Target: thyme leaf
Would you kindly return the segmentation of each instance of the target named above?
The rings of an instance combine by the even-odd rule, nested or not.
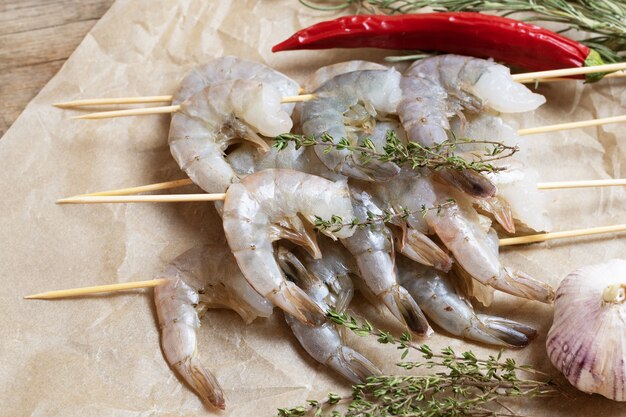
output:
[[[342,138],[336,142],[333,137],[326,133],[322,133],[319,137],[287,133],[275,137],[273,146],[281,151],[286,148],[290,142],[294,143],[296,148],[315,146],[322,146],[325,153],[334,150],[346,150],[354,153],[358,156],[360,165],[364,165],[373,160],[384,162],[391,162],[401,166],[409,166],[413,169],[426,168],[437,170],[448,168],[458,170],[472,170],[478,172],[495,172],[503,169],[493,165],[492,162],[510,157],[519,150],[516,146],[509,146],[497,141],[481,140],[454,137],[443,142],[429,147],[412,141],[405,143],[399,139],[394,131],[388,130],[386,136],[386,143],[381,151],[376,149],[371,139],[366,138],[359,144],[353,145],[347,138]],[[454,153],[459,146],[468,144],[479,145],[485,145],[484,153],[474,152],[472,155],[474,159],[466,159]]]
[[[375,328],[366,320],[359,320],[346,313],[340,313],[331,310],[327,314],[329,320],[350,330],[360,337],[374,336],[380,344],[393,345],[401,352],[401,361],[396,365],[404,370],[433,369],[433,373],[422,375],[406,374],[373,376],[360,384],[352,385],[352,393],[348,395],[330,393],[323,401],[309,400],[305,406],[278,409],[278,417],[300,417],[304,416],[327,417],[366,417],[399,416],[423,417],[464,416],[513,416],[518,415],[504,402],[516,398],[529,398],[553,395],[558,392],[554,383],[549,380],[543,380],[547,375],[525,365],[518,365],[512,358],[502,358],[502,352],[481,359],[469,350],[459,354],[448,346],[437,353],[427,345],[414,343],[408,331],[396,338],[389,332]],[[403,361],[410,351],[418,354],[423,359],[418,361]]]

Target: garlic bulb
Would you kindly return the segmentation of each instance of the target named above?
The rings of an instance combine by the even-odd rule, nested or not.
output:
[[[582,268],[569,274],[559,286],[554,304],[554,321],[547,338],[547,350],[551,361],[576,388],[588,393],[597,393],[616,401],[626,401],[626,260],[615,259],[605,263]]]

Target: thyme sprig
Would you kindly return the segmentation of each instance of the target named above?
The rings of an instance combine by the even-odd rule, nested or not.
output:
[[[322,401],[309,400],[304,406],[278,409],[278,417],[326,416],[333,417],[367,417],[390,416],[430,417],[447,416],[511,416],[518,415],[503,401],[516,397],[528,398],[553,395],[557,392],[555,385],[550,381],[519,377],[523,374],[546,377],[547,375],[526,365],[518,365],[512,358],[502,358],[502,351],[497,355],[491,355],[486,359],[478,358],[471,350],[458,355],[450,346],[436,353],[430,346],[413,343],[410,334],[405,332],[399,338],[386,331],[374,328],[368,321],[359,321],[349,314],[328,311],[328,319],[347,328],[359,336],[374,336],[379,343],[395,345],[401,352],[402,361],[412,349],[422,355],[423,361],[403,361],[396,364],[407,371],[419,368],[438,370],[430,375],[384,375],[370,377],[363,383],[352,386],[352,394],[343,396],[331,393]]]
[[[377,150],[371,139],[367,138],[363,139],[360,144],[353,145],[347,138],[342,138],[336,142],[334,138],[325,132],[318,137],[287,133],[275,137],[273,146],[280,150],[285,149],[290,142],[294,142],[296,149],[319,145],[324,146],[324,152],[329,152],[333,150],[346,150],[352,152],[357,156],[359,164],[365,165],[374,159],[383,162],[392,162],[399,166],[408,165],[413,169],[426,168],[437,170],[448,168],[459,170],[472,170],[478,172],[495,172],[503,169],[495,166],[491,162],[510,157],[518,151],[519,147],[506,145],[498,141],[480,140],[454,137],[434,146],[425,146],[413,141],[406,143],[400,140],[394,131],[389,130],[386,135],[386,143],[382,151]],[[476,159],[468,160],[455,154],[459,146],[469,144],[486,146],[482,152],[474,152],[470,154]]]
[[[514,14],[516,18],[527,21],[548,21],[566,24],[566,31],[582,31],[593,35],[581,42],[594,49],[608,62],[623,61],[626,48],[626,2],[622,0],[493,0],[486,1],[480,0],[342,0],[323,5],[311,0],[299,0],[305,6],[320,10],[342,10],[353,6],[355,12],[397,14],[414,13],[425,7],[431,7],[438,11],[474,11],[479,12],[488,11],[507,16]]]
[[[414,215],[418,214],[424,217],[430,212],[435,212],[437,216],[446,208],[456,204],[456,200],[451,198],[445,202],[431,207],[422,204],[419,210],[412,210],[402,207],[398,209],[384,209],[379,213],[374,213],[369,210],[367,210],[365,219],[360,219],[356,217],[349,221],[345,221],[341,216],[334,215],[328,220],[316,216],[314,220],[314,226],[319,230],[328,230],[332,232],[336,232],[346,227],[353,228],[359,228],[372,227],[382,223],[389,223],[395,220],[405,220]]]

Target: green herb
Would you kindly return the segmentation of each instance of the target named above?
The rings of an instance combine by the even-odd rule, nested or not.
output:
[[[328,311],[328,319],[347,328],[359,336],[374,336],[380,344],[395,345],[401,352],[401,361],[412,351],[419,353],[423,361],[403,361],[396,364],[405,370],[420,368],[437,370],[429,375],[386,375],[370,377],[363,383],[352,386],[352,394],[343,396],[331,393],[322,401],[309,400],[304,406],[278,409],[278,417],[324,416],[335,417],[375,417],[390,416],[421,417],[466,416],[511,416],[518,415],[504,402],[516,397],[530,398],[557,394],[557,390],[553,382],[536,379],[532,377],[546,378],[545,374],[525,365],[518,365],[512,358],[503,359],[501,353],[481,360],[471,350],[458,355],[450,346],[436,352],[426,345],[420,345],[413,342],[409,333],[403,333],[399,338],[386,331],[376,329],[367,321],[360,322],[349,314]]]
[[[623,61],[626,48],[626,2],[622,0],[493,0],[486,1],[480,0],[347,0],[332,2],[332,7],[311,1],[299,0],[305,6],[320,10],[340,10],[352,7],[358,12],[396,14],[414,13],[425,7],[431,7],[438,11],[457,11],[496,12],[505,16],[516,15],[513,17],[527,21],[548,21],[566,24],[566,29],[562,32],[571,31],[580,31],[589,33],[592,37],[580,41],[595,50],[608,62]]]
[[[291,141],[297,148],[320,145],[324,147],[324,152],[329,152],[334,149],[341,150],[347,150],[355,153],[361,165],[365,165],[373,159],[383,162],[392,162],[400,166],[407,165],[413,169],[426,168],[437,170],[448,168],[458,170],[472,170],[478,172],[495,172],[503,169],[493,166],[491,162],[509,157],[516,153],[519,149],[515,146],[509,146],[500,142],[462,138],[453,138],[436,145],[430,147],[411,141],[406,144],[399,139],[394,131],[388,130],[386,138],[386,144],[380,153],[369,138],[365,138],[361,144],[353,145],[347,138],[342,138],[336,143],[333,137],[325,133],[318,137],[295,134],[283,134],[276,137],[273,146],[280,150],[285,149]],[[473,152],[474,160],[467,160],[455,154],[458,146],[465,144],[486,145],[482,153]]]
[[[345,227],[353,228],[357,227],[364,228],[368,226],[373,227],[385,223],[389,223],[397,219],[405,220],[414,215],[419,213],[424,218],[430,211],[435,211],[437,216],[443,210],[457,203],[452,197],[444,203],[429,207],[422,204],[419,210],[411,210],[401,207],[396,210],[392,209],[385,209],[378,213],[374,213],[368,210],[365,219],[359,219],[355,217],[351,220],[346,222],[342,217],[335,215],[331,216],[331,220],[326,220],[318,216],[315,217],[314,224],[317,229],[322,230],[329,230],[334,233]]]

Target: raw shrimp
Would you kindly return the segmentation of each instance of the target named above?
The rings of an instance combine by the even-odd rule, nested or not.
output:
[[[335,325],[327,320],[318,326],[309,326],[300,322],[290,315],[286,314],[285,318],[302,347],[318,362],[328,366],[354,383],[362,383],[369,377],[381,373],[373,363],[356,351],[345,345],[344,338]],[[331,296],[331,292],[323,279],[315,274],[312,268],[325,274],[327,278],[330,271],[334,271],[338,264],[331,260],[329,264],[325,265],[327,259],[333,256],[325,252],[321,260],[314,260],[310,255],[302,254],[305,265],[291,252],[282,247],[278,251],[279,262],[286,274],[301,288],[324,310],[337,306],[328,300],[344,299],[347,293],[351,298],[352,292],[352,283],[350,279],[340,281],[340,286],[334,288],[340,292]],[[347,306],[348,298],[344,307]]]
[[[415,62],[404,74],[401,84],[403,97],[398,107],[398,114],[410,140],[429,146],[437,145],[453,137],[449,120],[454,115],[464,119],[463,110],[475,113],[488,109],[509,113],[533,110],[545,102],[545,98],[528,90],[525,86],[512,80],[508,68],[490,61],[456,55],[441,55]],[[486,178],[471,170],[460,171],[447,169],[440,172],[440,176],[449,183],[477,198],[494,197],[497,188]]]
[[[382,70],[370,70],[356,71],[336,76],[325,83],[315,91],[315,98],[305,103],[302,108],[301,121],[304,135],[318,137],[325,133],[331,136],[337,144],[343,137],[356,146],[360,132],[370,133],[378,119],[395,112],[401,96],[400,86],[400,74],[394,69]],[[330,169],[350,177],[370,181],[387,180],[397,174],[399,169],[394,163],[375,160],[362,161],[359,156],[349,150],[335,148],[328,150],[328,143],[315,146],[315,151],[322,162]]]
[[[187,173],[194,183],[209,193],[223,192],[238,179],[232,168],[224,158],[224,152],[231,144],[245,140],[249,141],[262,151],[266,151],[270,148],[257,133],[272,137],[290,130],[293,125],[288,113],[281,108],[281,93],[270,85],[253,81],[235,80],[212,85],[200,91],[181,104],[180,110],[173,114],[170,127],[169,140],[171,152],[181,168]]]
[[[321,259],[316,259],[307,254],[301,247],[295,247],[289,252],[292,256],[296,256],[310,273],[321,280],[330,290],[328,297],[327,303],[333,306],[336,311],[343,312],[347,307],[354,293],[351,276],[356,276],[360,275],[356,261],[343,246],[338,244],[325,236],[319,236],[317,240],[318,246],[322,255]]]
[[[487,137],[491,140],[501,142],[509,146],[516,146],[521,150],[516,155],[516,160],[505,159],[492,163],[496,166],[505,170],[486,174],[491,181],[498,189],[496,196],[491,199],[484,199],[476,202],[484,209],[492,214],[505,229],[511,233],[516,231],[524,233],[532,233],[551,230],[551,223],[547,214],[547,198],[546,193],[538,190],[537,185],[539,178],[538,172],[528,165],[529,156],[528,141],[518,136],[515,128],[507,124],[500,117],[484,113],[462,121],[457,118],[452,120],[451,125],[454,132],[459,136],[478,138]],[[463,144],[457,148],[463,152],[482,151],[479,145]],[[485,207],[485,203],[492,207]]]
[[[420,335],[429,335],[432,331],[424,315],[409,293],[397,283],[397,270],[395,264],[395,255],[391,233],[382,221],[377,220],[366,227],[356,229],[351,237],[342,239],[344,245],[355,258],[365,285],[374,296],[383,302],[396,318],[402,322],[410,329]],[[356,216],[360,221],[368,220],[368,212],[378,215],[383,212],[373,203],[370,196],[364,192],[352,191],[354,209]]]
[[[307,78],[303,85],[304,91],[309,92],[315,91],[324,83],[338,75],[356,71],[369,70],[387,70],[388,68],[384,65],[372,62],[359,60],[352,60],[329,65],[320,68]]]
[[[227,240],[241,270],[248,281],[260,294],[268,298],[275,305],[304,323],[317,324],[324,322],[325,315],[315,302],[294,284],[287,281],[276,261],[272,242],[284,238],[308,248],[315,257],[320,256],[312,226],[317,218],[328,220],[334,215],[347,219],[353,219],[353,210],[351,205],[349,191],[345,182],[334,182],[312,175],[292,170],[268,169],[250,175],[228,189],[224,205],[223,224]],[[353,229],[342,228],[335,232],[324,229],[323,233],[335,238],[345,238],[352,235]]]
[[[510,294],[529,299],[549,303],[554,299],[554,290],[548,285],[534,279],[526,274],[501,266],[498,257],[498,243],[497,236],[489,226],[490,221],[484,222],[485,218],[481,216],[463,198],[455,199],[456,203],[444,207],[437,212],[428,212],[425,217],[429,225],[454,256],[456,260],[470,276],[481,283]],[[438,192],[444,201],[454,197],[454,193],[442,186],[437,185]]]
[[[477,58],[454,55],[440,55],[415,62],[404,73],[401,84],[403,97],[398,107],[398,113],[410,140],[429,146],[441,143],[449,139],[450,127],[449,118],[455,115],[461,115],[463,109],[477,114],[485,109],[492,109],[501,112],[510,113],[532,111],[545,102],[545,98],[539,94],[533,93],[523,85],[512,80],[508,67],[490,61]]]
[[[273,86],[283,96],[293,96],[299,94],[299,85],[294,81],[283,74],[265,65],[252,61],[245,60],[234,56],[224,56],[194,68],[185,76],[178,91],[174,96],[172,100],[173,104],[179,104],[185,101],[198,92],[212,85],[226,81],[241,80],[247,80],[256,81]],[[293,110],[294,104],[284,104],[282,109],[290,114]]]
[[[208,308],[228,308],[234,310],[248,323],[257,317],[268,317],[272,311],[271,303],[256,293],[241,274],[231,253],[225,245],[203,245],[186,251],[167,266],[158,277],[167,279],[166,283],[155,287],[155,301],[158,320],[161,330],[161,343],[166,360],[175,371],[189,384],[202,400],[218,408],[224,409],[224,397],[223,392],[216,378],[202,366],[197,357],[197,332],[200,326],[200,318]],[[215,257],[221,261],[214,262]]]
[[[454,335],[468,339],[495,345],[521,347],[526,346],[536,334],[535,330],[528,326],[505,318],[480,314],[476,314],[470,302],[456,290],[452,279],[448,275],[429,267],[423,266],[401,257],[398,261],[399,275],[399,281],[411,294],[428,317],[443,329]]]
[[[387,207],[394,213],[398,214],[407,213],[401,217],[395,217],[390,222],[399,228],[393,232],[396,237],[396,250],[417,262],[445,271],[451,270],[452,262],[451,257],[427,236],[431,231],[424,217],[422,208],[435,207],[436,196],[429,177],[425,177],[427,171],[423,170],[419,171],[403,169],[400,174],[387,183],[381,184],[375,183],[367,184],[365,188],[375,197],[377,205]]]

